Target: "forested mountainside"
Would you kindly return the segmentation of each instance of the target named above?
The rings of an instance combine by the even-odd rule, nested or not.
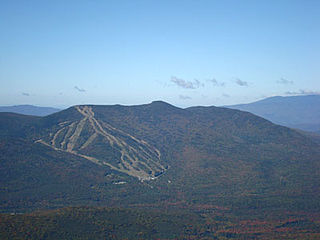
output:
[[[294,130],[274,124],[269,121],[247,112],[217,107],[193,107],[184,109],[178,108],[164,102],[159,101],[149,104],[134,106],[125,106],[117,105],[109,106],[79,105],[45,117],[28,116],[10,113],[0,113],[0,185],[1,189],[0,204],[2,212],[19,213],[70,206],[93,206],[116,207],[165,211],[171,214],[175,211],[185,210],[198,216],[206,211],[211,216],[227,214],[235,225],[237,216],[246,219],[260,219],[267,215],[277,216],[283,214],[288,217],[283,224],[292,216],[307,216],[310,222],[316,224],[309,216],[319,211],[320,189],[320,147],[316,141]],[[17,221],[21,217],[26,221],[30,218],[25,215],[13,217],[1,215],[9,221]],[[311,228],[316,234],[317,225]],[[273,219],[270,224],[275,227]]]
[[[11,208],[24,208],[22,201],[30,207],[61,206],[74,203],[107,204],[134,204],[170,202],[214,203],[226,205],[243,204],[265,204],[273,206],[297,206],[304,205],[304,209],[318,206],[316,199],[319,195],[319,146],[309,138],[293,130],[273,124],[266,120],[249,113],[224,108],[210,107],[196,107],[181,109],[163,102],[154,102],[150,104],[135,106],[78,106],[44,117],[35,117],[4,113],[0,114],[1,158],[1,184],[2,190],[1,202],[2,211]]]

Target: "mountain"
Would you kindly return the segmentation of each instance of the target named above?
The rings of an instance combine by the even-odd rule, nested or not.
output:
[[[240,110],[250,112],[256,115],[260,116],[273,122],[281,125],[293,128],[320,133],[320,95],[309,95],[305,96],[293,96],[283,97],[279,96],[267,98],[253,103],[236,105],[226,106],[226,107]]]
[[[40,116],[44,116],[48,115],[61,111],[61,109],[54,108],[48,107],[42,107],[30,105],[16,105],[14,106],[0,106],[0,112],[9,112],[22,114],[27,115]]]
[[[182,109],[160,101],[134,106],[114,105],[110,106],[80,105],[43,117],[0,112],[0,236],[4,239],[55,239],[59,238],[100,239],[105,236],[111,239],[223,239],[227,238],[244,239],[297,239],[301,238],[318,239],[320,232],[320,169],[320,144],[313,137],[292,129],[281,126],[247,112],[219,107],[194,107]]]
[[[160,101],[149,104],[134,106],[115,105],[111,106],[79,105],[44,117],[29,116],[11,113],[0,113],[0,204],[2,212],[23,212],[38,209],[58,208],[64,206],[86,205],[95,206],[159,208],[167,209],[172,207],[196,209],[206,206],[216,211],[227,209],[239,214],[247,211],[257,210],[256,214],[276,211],[312,211],[319,209],[320,191],[320,151],[319,144],[310,138],[291,129],[277,125],[250,113],[220,107],[194,107],[182,109]]]

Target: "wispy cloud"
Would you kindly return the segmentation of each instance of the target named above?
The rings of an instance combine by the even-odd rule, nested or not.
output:
[[[242,86],[248,86],[249,85],[248,82],[242,80],[238,78],[235,80],[235,81],[237,85]]]
[[[171,78],[171,82],[175,83],[178,86],[182,88],[189,89],[196,89],[200,87],[200,86],[204,86],[205,85],[198,80],[196,78],[193,82],[184,80],[185,79],[182,79],[178,78],[174,76],[172,77]]]
[[[229,98],[230,96],[230,95],[224,93],[224,94],[221,95],[224,97]]]
[[[22,92],[22,95],[25,96],[30,96],[30,94],[25,92]]]
[[[179,97],[180,99],[185,100],[192,99],[190,96],[184,95],[179,95]]]
[[[86,92],[86,90],[82,88],[80,88],[77,86],[75,86],[74,89],[80,92]]]
[[[214,78],[210,79],[208,79],[207,82],[209,82],[213,84],[213,86],[223,86],[226,84],[223,82],[219,82]]]
[[[167,81],[165,81],[155,80],[156,83],[160,85],[162,85],[160,86],[166,88],[169,87],[169,85]]]
[[[320,95],[320,91],[312,91],[300,89],[301,90],[295,91],[288,91],[284,93],[287,95]]]
[[[276,82],[279,84],[285,84],[285,85],[289,84],[293,84],[294,82],[292,80],[288,80],[284,78],[282,78]]]

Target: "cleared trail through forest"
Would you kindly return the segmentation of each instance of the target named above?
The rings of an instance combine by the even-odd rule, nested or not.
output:
[[[49,136],[50,140],[42,139],[37,140],[37,142],[44,144],[56,150],[67,152],[81,157],[100,165],[106,165],[113,169],[138,178],[141,180],[149,180],[155,178],[157,174],[165,171],[165,167],[161,165],[160,161],[161,155],[158,149],[150,145],[145,141],[137,138],[102,121],[95,118],[92,108],[88,106],[76,106],[75,109],[84,117],[80,120],[72,122],[63,122],[58,125],[61,127]],[[83,150],[91,146],[98,137],[103,137],[101,138],[108,141],[104,144],[108,144],[114,149],[120,152],[121,155],[120,159],[116,159],[118,163],[116,164],[111,164],[102,158],[94,157],[89,153],[83,154]],[[81,135],[84,131],[88,132],[85,137]]]

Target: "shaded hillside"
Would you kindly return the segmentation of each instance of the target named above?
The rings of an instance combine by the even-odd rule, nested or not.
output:
[[[0,114],[0,121],[9,126],[1,128],[0,139],[1,164],[0,170],[1,178],[1,211],[22,211],[39,208],[50,208],[69,205],[87,204],[92,205],[161,208],[191,208],[199,205],[208,204],[214,208],[230,209],[239,214],[244,210],[254,209],[258,211],[279,209],[312,211],[319,208],[320,192],[320,149],[318,144],[306,136],[288,128],[279,126],[252,114],[231,109],[214,107],[195,107],[183,109],[158,101],[150,104],[135,106],[98,106],[90,105],[76,106],[43,118],[32,118],[27,116]]]
[[[25,115],[18,114],[14,113],[0,113],[0,136],[4,138],[7,137],[22,137],[26,139],[31,139],[30,134],[32,137],[32,132],[34,133],[39,130],[38,129],[38,125],[41,119],[40,117]]]
[[[307,131],[311,131],[320,133],[320,95],[310,95],[306,96],[301,96],[279,97],[281,96],[267,98],[253,103],[227,106],[229,108],[247,111],[267,119],[277,124],[300,129]]]
[[[61,109],[54,108],[50,107],[42,107],[30,105],[17,105],[13,106],[0,106],[0,112],[8,112],[22,114],[26,115],[41,116],[45,116],[61,111]]]

